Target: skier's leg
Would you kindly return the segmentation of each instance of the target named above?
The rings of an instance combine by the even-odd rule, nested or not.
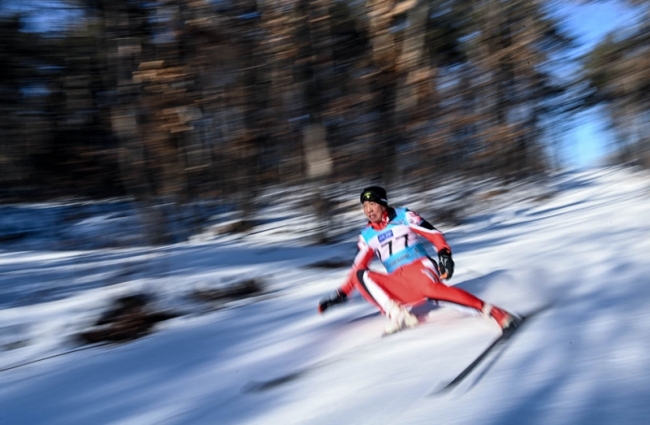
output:
[[[475,309],[487,316],[494,318],[501,327],[505,326],[510,317],[509,313],[484,301],[470,293],[460,288],[445,285],[439,277],[436,270],[430,260],[426,259],[421,262],[416,262],[409,265],[405,272],[409,274],[413,282],[419,283],[423,294],[425,297],[439,301],[446,301]]]
[[[376,306],[383,314],[387,311],[391,297],[385,290],[380,282],[379,283],[381,277],[373,279],[369,277],[369,270],[365,269],[357,271],[353,278],[354,278],[355,287],[364,298],[370,303]]]
[[[419,322],[416,316],[412,314],[398,302],[393,294],[387,288],[391,286],[391,276],[366,270],[359,270],[355,276],[355,285],[357,289],[367,301],[376,306],[393,322],[385,329],[384,333],[387,334],[393,333],[403,328],[416,326]]]

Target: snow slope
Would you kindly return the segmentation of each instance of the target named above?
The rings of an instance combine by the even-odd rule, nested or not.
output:
[[[0,424],[176,424],[646,424],[650,415],[650,277],[650,176],[627,169],[608,168],[556,175],[547,183],[556,196],[539,198],[526,185],[490,199],[489,206],[476,211],[464,225],[443,229],[454,251],[458,271],[450,282],[506,308],[524,312],[550,302],[554,307],[533,320],[503,352],[494,356],[453,392],[435,398],[427,395],[466,366],[499,332],[494,323],[459,308],[429,305],[429,323],[385,339],[379,337],[386,321],[359,297],[321,317],[315,312],[318,299],[334,290],[344,279],[348,269],[319,269],[308,266],[321,259],[353,259],[355,237],[333,246],[310,247],[301,239],[300,218],[276,207],[272,224],[243,239],[206,239],[158,248],[102,249],[83,251],[0,250]],[[159,304],[192,313],[160,324],[156,333],[125,345],[95,347],[59,356],[55,355],[75,348],[69,338],[97,318],[115,297],[139,291],[155,293]],[[249,276],[265,280],[270,294],[216,311],[200,311],[187,301],[187,292],[200,287],[218,287]],[[264,391],[248,391],[256,382],[307,369],[295,379]],[[350,212],[353,228],[363,223],[360,210]]]

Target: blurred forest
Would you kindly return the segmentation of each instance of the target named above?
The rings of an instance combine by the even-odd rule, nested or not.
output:
[[[227,199],[248,215],[254,210],[255,193],[270,185],[307,185],[318,192],[328,185],[358,179],[386,184],[409,182],[424,187],[447,175],[489,176],[509,180],[541,175],[556,166],[556,142],[570,115],[601,104],[617,136],[617,162],[650,165],[650,104],[650,18],[641,19],[641,26],[605,40],[584,58],[570,79],[558,77],[553,68],[565,60],[574,43],[551,12],[558,2],[547,0],[145,0],[59,0],[58,8],[67,8],[73,18],[48,34],[25,30],[24,14],[3,12],[0,19],[0,201],[11,202],[76,197],[94,199],[128,196],[145,206],[167,203],[181,204],[200,199]],[[627,0],[646,13],[650,2]]]

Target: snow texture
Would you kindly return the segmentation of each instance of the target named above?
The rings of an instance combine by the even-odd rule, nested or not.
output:
[[[138,222],[123,204],[4,206],[0,218],[1,234],[10,235],[0,247],[0,425],[145,424],[518,424],[646,424],[650,415],[650,355],[650,178],[647,173],[619,167],[557,174],[541,185],[523,184],[489,195],[476,186],[473,193],[486,199],[461,226],[439,226],[453,248],[457,273],[450,282],[504,308],[524,313],[550,301],[555,307],[534,318],[501,355],[495,356],[452,392],[434,398],[427,394],[462,370],[500,332],[494,322],[456,307],[427,305],[428,323],[387,338],[379,337],[387,321],[357,295],[347,303],[318,316],[316,307],[320,298],[330,294],[344,281],[348,268],[318,269],[309,264],[331,259],[353,261],[356,229],[363,225],[362,211],[353,201],[339,219],[351,232],[338,244],[310,247],[305,238],[312,220],[286,206],[294,205],[278,193],[263,214],[267,223],[243,237],[205,233],[182,243],[155,248],[125,244]],[[160,323],[153,334],[129,343],[80,348],[72,337],[90,326],[117,297],[136,293],[151,294],[159,308],[184,312],[182,316]],[[232,303],[216,310],[190,299],[189,294],[198,289],[217,288],[248,278],[262,280],[266,295]],[[426,215],[441,203],[439,194],[460,190],[458,183],[406,205]],[[265,391],[247,391],[254,383],[305,370],[309,371]],[[67,250],[65,241],[83,240],[84,250]],[[400,189],[393,198],[405,202],[418,197]]]

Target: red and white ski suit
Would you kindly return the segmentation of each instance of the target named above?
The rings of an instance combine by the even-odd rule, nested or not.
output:
[[[415,305],[429,299],[450,302],[482,311],[485,305],[483,301],[470,293],[459,288],[448,286],[442,282],[435,264],[426,254],[421,247],[414,249],[415,244],[419,245],[419,237],[434,245],[436,251],[451,250],[443,234],[420,217],[417,213],[401,208],[388,208],[381,223],[369,223],[361,233],[358,244],[359,251],[346,281],[339,289],[348,296],[355,288],[361,293],[365,299],[379,308],[383,313],[387,311],[390,299],[404,305]],[[376,254],[384,264],[389,273],[384,273],[370,270],[369,265]],[[500,323],[505,312],[495,307],[490,313]]]

